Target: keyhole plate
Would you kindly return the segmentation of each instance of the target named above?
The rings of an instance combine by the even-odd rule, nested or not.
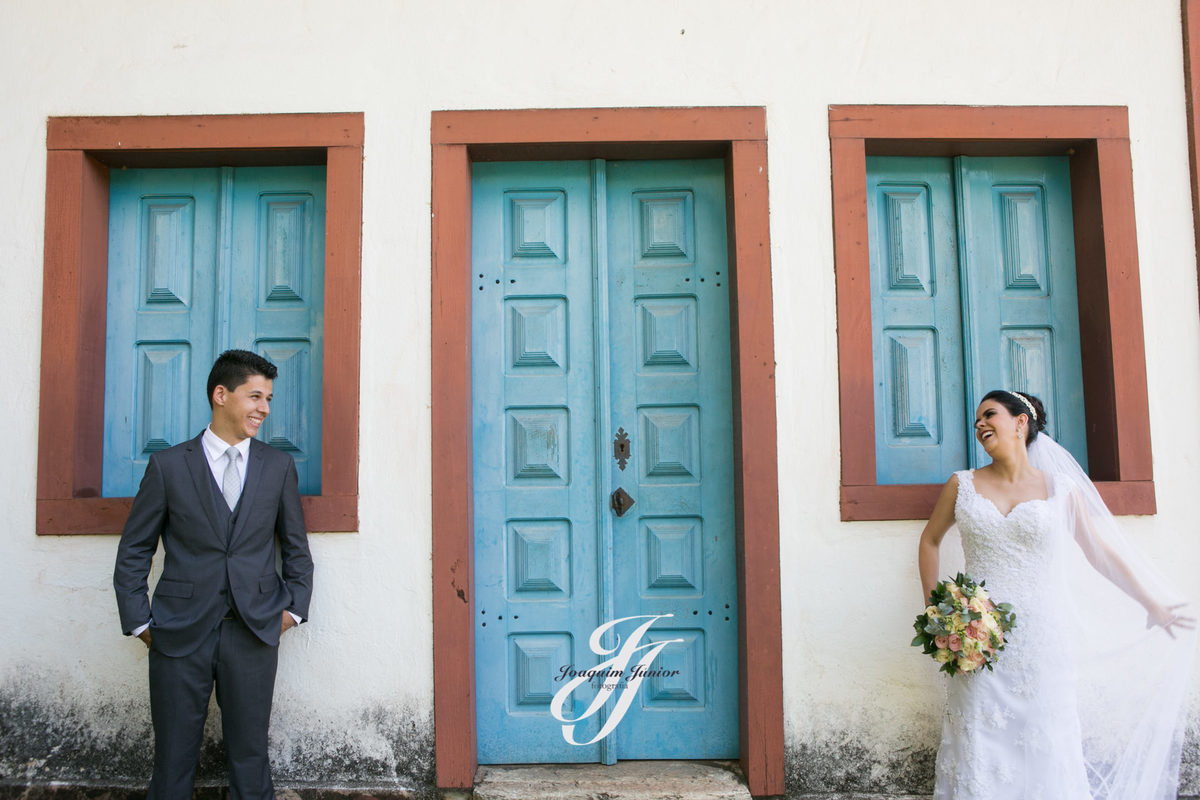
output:
[[[631,443],[627,433],[621,426],[617,432],[613,442],[613,455],[618,464],[619,469],[623,472],[626,468],[628,459],[630,458],[631,448]]]

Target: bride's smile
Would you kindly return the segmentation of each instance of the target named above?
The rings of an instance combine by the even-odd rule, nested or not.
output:
[[[1004,438],[1002,433],[1009,432],[1011,438],[1016,438],[1020,432],[1017,418],[1012,415],[1001,405],[993,401],[985,401],[977,408],[975,426],[975,436],[988,454],[995,445]]]

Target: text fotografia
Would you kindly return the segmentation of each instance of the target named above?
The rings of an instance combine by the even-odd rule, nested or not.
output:
[[[590,682],[594,682],[598,679],[605,681],[631,681],[636,679],[653,678],[668,678],[675,677],[680,674],[680,670],[658,669],[648,669],[639,664],[635,664],[626,677],[625,670],[616,670],[611,668],[580,670],[576,670],[573,664],[560,667],[559,675],[554,678],[555,683],[570,678],[585,678]]]

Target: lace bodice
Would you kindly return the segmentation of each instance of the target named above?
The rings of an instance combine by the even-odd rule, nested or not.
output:
[[[1064,580],[1063,560],[1069,555],[1066,548],[1075,546],[1066,517],[1066,492],[1069,482],[1065,478],[1047,475],[1048,498],[1025,501],[1014,507],[1007,516],[1001,514],[994,504],[975,490],[973,471],[958,471],[959,485],[955,513],[963,545],[966,571],[978,581],[984,581],[993,601],[1012,604],[1016,612],[1016,625],[999,660],[1014,680],[1013,690],[1031,692],[1025,678],[1038,672],[1039,662],[1049,659],[1059,664],[1065,672],[1071,669],[1071,653],[1063,651],[1058,625],[1073,602]]]
[[[1032,602],[1044,607],[1055,586],[1065,547],[1071,543],[1059,496],[1062,481],[1047,475],[1050,498],[1025,501],[1014,507],[1005,517],[991,501],[975,491],[973,470],[956,472],[959,487],[955,507],[955,517],[961,534],[966,570],[977,580],[984,580],[991,595],[1001,601],[1011,603],[1027,614],[1033,609]]]

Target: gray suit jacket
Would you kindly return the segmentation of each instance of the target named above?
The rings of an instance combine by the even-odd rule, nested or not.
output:
[[[122,629],[126,633],[152,619],[151,633],[155,649],[169,656],[184,656],[196,649],[232,606],[251,631],[270,646],[279,643],[281,614],[287,609],[306,620],[312,590],[313,570],[298,489],[297,474],[292,456],[252,439],[237,520],[227,541],[228,529],[216,504],[225,502],[216,487],[199,437],[152,455],[121,537],[113,577]],[[160,538],[165,548],[164,568],[151,604],[148,591],[148,575]],[[276,540],[282,557],[282,577],[276,570]]]

